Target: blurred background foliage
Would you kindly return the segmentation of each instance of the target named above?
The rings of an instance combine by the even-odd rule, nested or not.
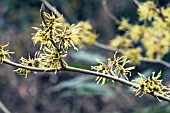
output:
[[[130,91],[132,89],[118,83],[111,84],[111,82],[103,86],[95,84],[95,77],[91,77],[90,75],[83,75],[78,73],[66,72],[54,74],[55,73],[40,73],[36,75],[31,74],[26,80],[23,76],[16,75],[12,70],[15,68],[5,65],[0,65],[0,99],[12,113],[84,113],[158,113],[169,113],[170,108],[166,102],[160,102],[151,96],[147,95],[141,98],[137,97]],[[0,44],[5,44],[10,41],[10,46],[8,49],[11,51],[15,51],[15,55],[10,58],[17,63],[21,56],[28,57],[28,54],[33,55],[36,50],[38,50],[38,47],[33,45],[31,41],[31,33],[36,32],[30,27],[34,26],[38,26],[41,21],[39,14],[39,10],[42,2],[38,0],[0,0]],[[47,0],[59,10],[70,23],[75,23],[81,20],[88,20],[90,21],[99,37],[97,41],[108,45],[108,41],[114,38],[117,33],[121,33],[117,29],[115,22],[107,17],[102,7],[101,0]],[[95,58],[98,58],[105,62],[108,57],[113,57],[114,53],[91,46],[87,46],[76,52],[71,50],[69,55],[66,59],[69,65],[81,68],[90,69],[90,65],[95,65]],[[108,8],[119,18],[124,17],[129,18],[131,23],[137,23],[136,5],[130,0],[108,0]],[[138,71],[147,76],[153,71],[157,71],[162,70],[163,74],[164,84],[169,85],[170,76],[168,76],[170,73],[169,69],[158,64],[142,62],[132,74],[134,78]],[[164,6],[170,1],[167,0],[159,0],[161,5]],[[168,61],[170,55],[166,55],[165,59]]]

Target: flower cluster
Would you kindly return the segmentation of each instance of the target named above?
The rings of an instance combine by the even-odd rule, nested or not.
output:
[[[56,45],[58,49],[62,49],[62,51],[67,52],[69,46],[71,46],[75,48],[73,49],[77,49],[74,44],[74,42],[76,42],[78,43],[80,36],[78,33],[80,29],[78,26],[79,25],[74,25],[74,24],[70,26],[66,23],[64,21],[63,16],[57,18],[52,12],[52,15],[48,14],[49,13],[44,13],[44,17],[45,19],[43,23],[42,21],[41,27],[42,25],[42,30],[41,28],[33,27],[33,28],[37,30],[37,32],[33,34],[33,38],[32,39],[35,45],[38,42],[40,42],[41,46],[40,45],[40,50],[44,48],[45,47],[52,48],[52,46]]]
[[[109,65],[111,62],[109,58],[108,60],[108,65],[106,65],[98,59],[95,60],[99,63],[101,64],[98,66],[92,66],[90,67],[98,72],[100,71],[104,74],[109,74],[111,69],[113,68],[111,67],[113,66]],[[96,78],[97,84],[102,80],[102,84],[106,84],[105,83],[107,79],[105,78],[97,76],[99,77]]]
[[[92,44],[98,36],[96,34],[92,32],[92,27],[89,22],[84,21],[78,22],[80,23],[70,25],[65,21],[63,16],[58,17],[53,13],[50,14],[45,12],[44,13],[43,6],[40,11],[41,16],[42,18],[42,22],[39,27],[31,27],[36,30],[36,33],[31,34],[33,35],[32,40],[34,44],[40,43],[40,47],[39,52],[35,53],[35,57],[26,59],[22,57],[20,60],[20,63],[25,66],[36,67],[42,67],[46,69],[47,70],[52,68],[56,69],[55,73],[62,68],[63,68],[68,65],[67,64],[64,60],[63,58],[67,57],[69,47],[73,47],[76,51],[77,50],[79,49],[75,46],[81,46],[84,44]],[[18,68],[19,69],[15,70],[16,72],[22,75],[26,75],[27,76],[31,71],[26,69]],[[35,61],[38,62],[38,65],[34,65]]]
[[[113,60],[109,59],[108,58],[108,62],[109,63],[105,64],[98,59],[95,60],[101,65],[97,66],[91,66],[92,69],[97,71],[98,72],[102,72],[104,74],[108,74],[118,77],[120,75],[122,79],[122,74],[128,81],[128,79],[127,75],[131,76],[131,69],[132,71],[135,67],[134,66],[130,67],[127,67],[126,69],[125,65],[131,61],[127,60],[127,57],[123,56],[122,57],[118,57],[116,56],[117,52],[116,54],[115,52]],[[101,80],[102,81],[102,85],[105,84],[105,83],[107,79],[103,77],[97,77],[96,80],[98,84]]]
[[[161,76],[161,70],[156,76],[154,71],[153,73],[152,71],[152,76],[147,78],[142,74],[138,73],[140,77],[135,79],[136,80],[132,80],[138,83],[139,84],[139,88],[134,91],[136,91],[136,95],[138,95],[141,93],[143,94],[140,96],[142,96],[147,93],[151,93],[159,99],[157,100],[161,100],[157,97],[161,96],[168,97],[169,99],[170,95],[170,89],[166,86],[162,85],[162,80],[159,80],[159,79]]]
[[[55,73],[56,71],[62,68],[62,66],[67,66],[67,63],[62,59],[67,56],[67,52],[69,47],[73,47],[74,49],[78,50],[75,45],[75,43],[78,44],[80,40],[78,39],[82,36],[79,35],[80,29],[79,25],[73,25],[75,24],[70,25],[64,21],[64,20],[63,16],[59,17],[57,17],[52,13],[51,15],[45,12],[44,11],[42,15],[42,20],[43,20],[40,28],[36,27],[33,27],[37,32],[33,34],[32,40],[34,44],[38,44],[36,43],[40,42],[40,51],[42,52],[35,53],[35,58],[31,59],[30,57],[27,59],[23,58],[23,56],[20,60],[20,63],[23,65],[33,67],[42,67],[46,69],[47,70],[51,68],[55,68],[56,69]],[[23,75],[26,75],[27,78],[27,75],[32,71],[20,68],[16,70],[15,71]],[[35,61],[37,64],[37,61],[39,65],[34,65]]]
[[[143,3],[142,2],[138,9],[138,12],[140,16],[139,19],[140,20],[142,21],[148,19],[148,20],[152,20],[155,16],[158,16],[159,9],[158,9],[153,1],[147,1]]]
[[[45,57],[44,66],[45,67],[50,69],[51,68],[56,68],[56,71],[62,68],[62,64],[61,64],[62,62],[64,66],[67,66],[67,63],[62,59],[64,58],[68,55],[66,54],[60,54],[62,53],[57,51],[53,48],[54,49],[44,48],[44,53],[46,54],[42,55]]]
[[[27,59],[23,57],[21,57],[19,62],[21,62],[19,63],[25,66],[36,67],[42,68],[43,66],[44,68],[44,63],[46,58],[44,57],[46,56],[42,56],[44,55],[39,52],[36,52],[33,59],[32,57],[31,59],[30,54],[28,59]],[[25,75],[25,78],[27,78],[28,74],[32,72],[31,71],[27,69],[19,68],[15,70],[14,71],[21,75]],[[35,70],[34,73],[36,74]]]
[[[168,53],[169,49],[170,35],[169,31],[168,30],[164,30],[161,28],[159,28],[154,26],[151,28],[147,27],[149,28],[147,28],[143,38],[142,41],[143,44],[147,51],[146,52],[146,56],[150,58],[160,58],[164,56],[164,55]],[[149,41],[148,39],[149,37]],[[158,32],[155,32],[156,31]]]
[[[126,49],[130,47],[132,43],[132,40],[131,40],[127,38],[125,38],[122,36],[117,35],[115,39],[114,37],[114,39],[110,41],[110,46],[116,48]]]
[[[82,21],[78,22],[78,25],[80,29],[79,36],[80,34],[81,38],[80,36],[81,44],[79,44],[79,47],[81,47],[85,44],[88,45],[92,45],[95,41],[98,36],[98,35],[92,32],[93,27],[92,26],[88,21]]]
[[[5,45],[0,45],[0,64],[4,62],[3,61],[5,58],[7,60],[9,58],[6,58],[11,56],[8,54],[13,54],[15,52],[10,52],[7,50],[5,50],[3,49],[9,45],[9,43]]]
[[[140,47],[136,47],[138,48],[128,48],[127,51],[126,50],[124,54],[130,59],[133,64],[137,64],[141,63],[139,62],[142,56],[141,54],[142,50]]]
[[[140,62],[140,57],[142,57],[142,56],[154,59],[159,59],[161,58],[168,53],[169,49],[170,37],[170,31],[169,33],[170,27],[170,14],[169,16],[170,11],[170,7],[169,6],[163,7],[165,6],[160,7],[159,8],[155,2],[151,0],[149,1],[143,2],[139,5],[138,9],[139,19],[140,23],[132,24],[130,23],[128,19],[123,18],[119,25],[118,29],[124,31],[124,34],[120,35],[117,35],[116,38],[112,39],[110,42],[110,46],[120,49],[125,50],[124,55],[131,59],[132,63],[139,64]],[[135,53],[135,51],[137,55],[134,55],[134,58],[131,53]],[[143,54],[140,53],[145,53]]]

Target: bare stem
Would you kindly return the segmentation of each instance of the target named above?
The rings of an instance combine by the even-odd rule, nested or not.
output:
[[[0,103],[0,109],[5,113],[11,113],[5,106],[2,102],[1,100]]]
[[[163,65],[169,68],[170,68],[170,63],[167,62],[160,59],[154,59],[143,57],[141,57],[141,61],[147,62],[158,63]]]
[[[41,0],[45,5],[45,6],[53,12],[56,16],[60,17],[61,15],[57,9],[56,11],[56,8],[52,6],[49,2],[45,0]]]
[[[110,12],[107,6],[107,0],[103,0],[102,2],[102,6],[103,6],[105,13],[106,11],[107,16],[111,18],[113,20],[118,24],[120,23],[120,20],[114,15]],[[55,15],[59,17],[61,16],[60,12],[46,0],[41,0],[47,8],[53,12],[54,12]],[[64,17],[65,20],[63,21],[67,22],[67,21]]]
[[[102,0],[102,5],[104,10],[108,17],[109,17],[113,20],[114,20],[117,25],[118,23],[119,25],[120,21],[116,16],[111,13],[107,6],[107,0]]]
[[[53,6],[46,0],[41,0],[48,9],[50,10],[58,17],[62,16],[62,14],[60,14],[60,12]],[[65,18],[64,17],[64,21],[69,24]]]
[[[98,47],[99,48],[100,48],[111,51],[116,52],[116,51],[122,54],[124,54],[124,51],[121,49],[114,48],[110,46],[103,44],[102,44],[98,42],[94,42],[93,45],[94,46]]]
[[[139,7],[140,6],[140,2],[137,0],[131,0]]]
[[[160,10],[158,12],[156,8],[153,8],[149,9],[157,13],[160,18],[165,22],[166,22],[165,18],[166,20],[166,16],[164,15],[163,15],[160,4],[159,5],[159,0],[155,0],[155,4],[157,4],[157,8]],[[132,0],[139,8],[141,5],[141,3],[137,0]]]
[[[46,22],[44,16],[44,11],[45,9],[44,4],[42,4],[40,10],[40,15],[45,25],[46,25]]]

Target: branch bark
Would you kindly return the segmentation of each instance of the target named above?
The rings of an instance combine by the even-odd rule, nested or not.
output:
[[[96,76],[104,77],[115,81],[128,86],[131,87],[135,88],[135,89],[139,88],[139,85],[134,83],[130,81],[124,80],[126,79],[118,78],[117,76],[113,76],[108,74],[107,75],[102,73],[97,72],[83,69],[76,68],[74,67],[67,66],[63,68],[62,67],[60,71],[66,71],[77,72],[86,74]],[[26,70],[41,72],[55,72],[56,70],[57,69],[53,68],[47,70],[46,68],[42,68],[32,67],[26,66],[16,63],[12,62],[8,60],[3,60],[3,63],[19,68],[28,69]],[[162,96],[158,96],[158,98],[165,101],[170,102],[170,98],[169,98]],[[157,97],[150,93],[150,95],[154,96],[156,99]]]

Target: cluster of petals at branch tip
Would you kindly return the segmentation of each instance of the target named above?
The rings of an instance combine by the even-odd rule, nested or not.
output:
[[[152,94],[157,97],[158,100],[161,101],[159,98],[159,96],[163,96],[169,98],[170,98],[170,88],[167,88],[169,87],[163,85],[162,82],[162,80],[160,80],[161,74],[161,70],[157,75],[155,75],[155,71],[154,73],[153,71],[151,77],[145,77],[143,74],[139,73],[138,72],[139,78],[137,78],[134,80],[133,81],[139,84],[139,87],[133,91],[137,92],[136,93],[136,95],[142,94],[141,95],[140,97],[147,93]]]
[[[9,43],[5,44],[7,45],[0,45],[0,64],[4,63],[3,62],[3,60],[10,60],[8,59],[10,56],[10,54],[14,54],[14,52],[9,52],[9,50],[5,50],[3,49],[9,45]]]
[[[125,67],[126,64],[130,63],[130,59],[129,61],[126,56],[117,57],[117,51],[114,55],[114,57],[112,61],[110,58],[106,61],[108,61],[107,64],[106,64],[102,62],[98,59],[95,60],[100,64],[97,66],[91,66],[91,69],[96,70],[98,72],[100,72],[104,74],[109,74],[116,77],[125,78],[127,81],[128,79],[127,75],[130,76],[131,76],[131,69],[132,71],[135,67],[133,66],[129,67]],[[97,84],[101,82],[102,84],[102,85],[106,83],[107,79],[104,77],[98,77],[96,78]],[[123,75],[124,77],[121,76]]]
[[[45,71],[50,69],[52,68],[56,68],[56,69],[55,73],[63,67],[61,66],[67,66],[67,64],[64,59],[67,55],[68,54],[68,50],[71,46],[74,50],[78,50],[78,47],[82,47],[84,44],[89,45],[93,43],[96,40],[97,36],[96,34],[92,32],[92,25],[87,21],[81,21],[76,24],[71,24],[71,25],[67,23],[62,15],[58,17],[52,12],[51,14],[42,11],[41,9],[40,11],[42,19],[42,24],[41,22],[40,27],[31,27],[36,30],[36,32],[32,34],[32,40],[34,44],[40,43],[39,53],[35,53],[35,57],[30,59],[30,55],[28,59],[22,57],[20,60],[20,64],[25,65],[23,66],[37,67],[41,68],[42,67],[46,69]],[[19,68],[14,71],[16,72],[27,77],[30,72],[31,74],[31,70],[24,69],[20,68]],[[35,61],[36,61],[40,64],[38,65],[34,65]]]

